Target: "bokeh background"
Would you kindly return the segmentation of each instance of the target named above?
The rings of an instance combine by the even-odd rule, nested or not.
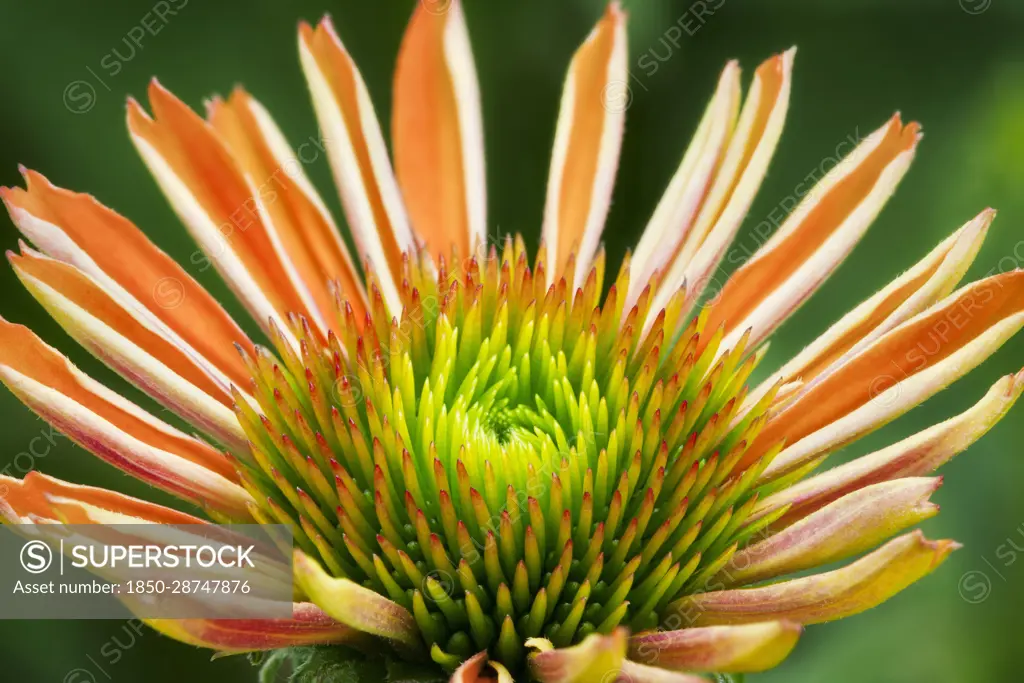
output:
[[[838,317],[922,256],[942,238],[988,205],[1001,211],[972,276],[1017,268],[1024,257],[1024,6],[1019,0],[779,0],[769,3],[705,0],[714,13],[697,23],[689,1],[628,0],[633,97],[619,178],[606,234],[613,265],[640,233],[689,140],[722,66],[736,56],[749,74],[762,59],[793,44],[799,45],[789,119],[767,179],[745,225],[746,232],[778,212],[777,206],[849,136],[865,136],[897,110],[923,124],[925,135],[915,165],[864,241],[831,280],[776,336],[764,369],[775,367]],[[18,162],[42,171],[58,184],[91,193],[135,221],[162,247],[185,264],[195,249],[138,159],[124,130],[124,100],[129,94],[144,100],[147,80],[154,75],[197,109],[205,97],[243,83],[271,109],[294,145],[318,133],[297,59],[296,22],[330,13],[362,70],[387,131],[390,78],[402,30],[415,0],[328,0],[220,2],[209,0],[168,0],[178,14],[154,21],[151,0],[92,3],[1,0],[0,10],[0,185],[19,184]],[[845,622],[811,628],[784,666],[753,681],[918,683],[1009,682],[1021,680],[1020,637],[1024,616],[1024,478],[1024,407],[1020,407],[984,440],[944,468],[947,481],[936,497],[944,513],[925,525],[929,535],[956,538],[966,543],[936,574],[877,609]],[[601,0],[465,0],[485,108],[491,231],[521,231],[536,244],[550,147],[565,65],[602,10]],[[256,673],[242,657],[209,662],[210,655],[122,622],[0,622],[0,680],[85,683],[96,681],[253,681]],[[61,438],[41,456],[27,453],[30,439],[49,430],[5,391],[0,391],[0,470],[20,475],[31,466],[64,478],[164,500]],[[972,405],[999,376],[1024,367],[1023,336],[962,382],[835,460],[880,447]],[[82,351],[48,318],[7,269],[0,269],[3,317],[28,324],[90,373],[152,408],[149,402]],[[328,204],[339,207],[324,159],[309,168]],[[245,318],[214,273],[189,270]],[[19,235],[5,217],[0,219],[0,244],[14,248]],[[679,21],[697,30],[672,44],[666,32]],[[127,38],[145,21],[153,28],[136,47]]]

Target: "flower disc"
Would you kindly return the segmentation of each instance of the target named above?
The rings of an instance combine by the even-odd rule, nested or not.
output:
[[[745,540],[772,521],[768,518],[745,524],[757,497],[750,488],[778,449],[751,458],[748,449],[761,427],[775,391],[746,406],[746,381],[760,357],[742,342],[734,349],[720,349],[721,331],[705,329],[705,313],[681,325],[689,299],[681,289],[644,330],[657,275],[626,311],[629,263],[603,297],[603,256],[582,283],[573,283],[574,261],[550,285],[542,250],[531,270],[521,239],[511,240],[482,259],[442,261],[436,272],[425,254],[404,257],[401,313],[388,312],[371,276],[371,310],[359,321],[348,303],[338,300],[339,334],[323,338],[304,320],[292,316],[289,330],[275,330],[280,362],[265,348],[248,357],[260,411],[240,400],[238,411],[251,443],[252,461],[240,464],[244,484],[260,502],[257,518],[290,525],[302,550],[321,560],[331,573],[382,594],[410,612],[435,662],[451,670],[482,649],[514,671],[523,668],[526,640],[543,637],[560,648],[625,625],[635,632],[655,628],[671,615],[673,602],[707,584]]]

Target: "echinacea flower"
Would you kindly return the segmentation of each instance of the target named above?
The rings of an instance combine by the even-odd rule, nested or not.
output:
[[[869,610],[936,568],[957,545],[907,530],[938,511],[928,499],[941,482],[931,472],[982,436],[1021,396],[1024,373],[1004,377],[969,411],[882,450],[818,473],[827,456],[905,413],[976,367],[1024,324],[1024,272],[1003,273],[959,288],[995,213],[984,211],[758,385],[748,385],[770,335],[843,262],[908,170],[920,129],[893,117],[834,167],[719,292],[707,292],[766,172],[785,121],[794,51],[762,63],[742,98],[738,65],[727,64],[691,144],[632,254],[610,279],[600,241],[614,182],[626,112],[607,96],[629,80],[624,15],[614,1],[570,63],[557,123],[540,247],[532,261],[519,235],[488,243],[482,125],[475,72],[461,3],[422,3],[406,30],[395,76],[392,164],[365,85],[329,20],[300,28],[300,55],[358,258],[352,258],[331,216],[266,109],[242,89],[209,103],[205,121],[155,81],[148,92],[152,115],[130,100],[127,118],[132,141],[189,232],[271,343],[255,344],[206,291],[127,220],[86,195],[58,188],[36,172],[25,171],[26,187],[0,191],[27,244],[8,256],[20,280],[75,340],[199,433],[186,435],[94,381],[23,326],[0,320],[0,379],[30,408],[82,446],[120,469],[197,507],[208,521],[287,524],[296,539],[293,619],[148,619],[153,628],[182,641],[228,654],[268,650],[267,681],[287,658],[328,680],[330,662],[346,662],[373,681],[400,671],[405,680],[588,682],[695,682],[702,673],[756,673],[787,657],[805,626]],[[204,523],[197,516],[33,472],[21,480],[4,477],[0,509],[9,523],[90,522]],[[845,560],[839,570],[806,571]]]

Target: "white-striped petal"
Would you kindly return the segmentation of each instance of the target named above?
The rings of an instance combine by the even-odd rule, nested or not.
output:
[[[401,254],[415,245],[376,115],[362,77],[340,40],[329,17],[325,19],[314,29],[307,24],[300,25],[300,56],[343,205],[348,224],[356,243],[360,258],[367,259],[379,281],[384,298],[390,310],[401,311],[397,283],[401,270]]]
[[[608,4],[606,13],[576,53],[570,65],[564,86],[556,130],[545,205],[542,235],[547,248],[549,282],[555,281],[567,263],[572,252],[576,254],[575,282],[581,282],[590,269],[608,213],[618,163],[626,111],[630,98],[625,15],[616,0]]]

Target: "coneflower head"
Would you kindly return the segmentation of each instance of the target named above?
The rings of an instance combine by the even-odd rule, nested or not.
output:
[[[772,522],[770,516],[746,523],[757,498],[754,483],[778,448],[751,459],[750,449],[776,392],[746,405],[746,381],[761,356],[742,343],[733,349],[721,349],[722,331],[705,329],[706,314],[691,314],[685,288],[643,329],[658,275],[627,310],[629,261],[604,295],[604,258],[600,256],[584,282],[573,282],[574,261],[549,285],[543,247],[531,270],[522,240],[509,238],[482,258],[441,260],[436,268],[426,255],[405,256],[400,290],[403,311],[388,311],[370,276],[370,308],[361,316],[338,294],[336,330],[324,338],[300,317],[290,317],[288,330],[275,329],[277,357],[263,347],[247,358],[258,409],[238,395],[237,413],[251,443],[251,460],[239,463],[242,481],[260,505],[251,512],[262,521],[289,524],[302,551],[321,560],[328,571],[384,595],[410,611],[433,660],[450,671],[482,649],[514,671],[524,668],[526,640],[543,637],[559,648],[626,625],[633,633],[656,628],[672,614],[675,600],[706,587],[742,543]]]

